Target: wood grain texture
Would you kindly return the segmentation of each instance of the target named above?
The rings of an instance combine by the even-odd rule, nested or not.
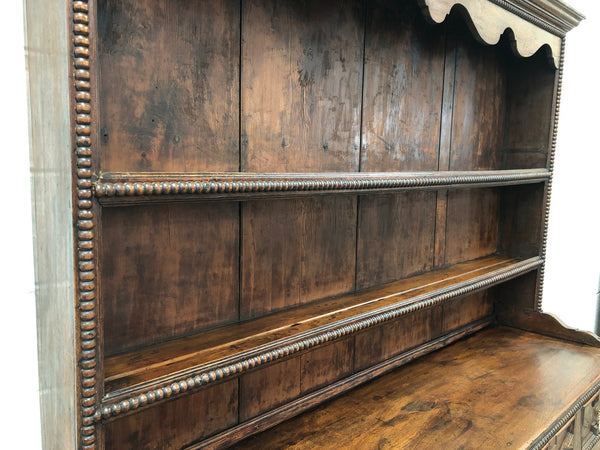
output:
[[[415,2],[397,2],[389,0],[368,2],[365,54],[363,115],[361,171],[394,171],[433,170],[437,169],[442,93],[444,74],[444,33],[440,27],[433,27],[425,22]]]
[[[535,311],[529,309],[501,308],[498,313],[498,319],[500,323],[517,328],[542,334],[564,340],[575,342],[589,346],[600,347],[600,338],[595,334],[590,332],[567,327],[561,320],[552,314]]]
[[[503,60],[498,49],[489,49],[474,42],[460,23],[456,38],[456,59],[452,137],[450,160],[450,170],[476,170],[501,168],[504,133],[506,74]]]
[[[520,60],[509,59],[507,83],[507,112],[504,162],[503,167],[509,169],[518,167],[523,168],[546,167],[552,127],[553,111],[553,93],[556,74],[556,70],[544,64],[543,55],[537,53],[534,57]],[[528,120],[534,116],[536,120]]]
[[[239,97],[240,1],[232,0],[219,2],[184,0],[165,2],[150,0],[132,3],[113,0],[98,3],[100,84],[100,133],[102,160],[102,169],[106,171],[237,171],[239,166]]]
[[[242,171],[255,172],[277,172],[358,171],[364,27],[364,14],[361,0],[347,1],[342,8],[334,0],[312,0],[300,2],[260,1],[244,1],[242,23],[242,153],[241,157]]]
[[[301,392],[301,386],[300,357],[296,357],[291,359],[266,367],[244,375],[240,379],[240,421],[244,421],[256,416],[261,413],[287,402],[299,396]]]
[[[234,203],[216,204],[157,205],[105,209],[103,213],[103,242],[102,255],[104,337],[105,353],[109,355],[144,345],[151,345],[161,341],[238,320],[239,223],[238,205]]]
[[[442,318],[442,307],[436,307],[424,309],[403,317],[395,321],[384,324],[356,335],[355,362],[356,369],[364,369],[401,353],[411,348],[432,340],[440,335]]]
[[[354,352],[354,338],[350,337],[326,346],[314,349],[300,356],[301,364],[301,393],[305,394],[312,391],[334,382],[353,372]]]
[[[289,173],[242,173],[238,172],[218,173],[149,173],[145,172],[129,173],[102,173],[93,187],[93,192],[101,204],[108,206],[155,202],[164,202],[168,200],[182,201],[243,199],[281,198],[341,193],[392,193],[397,191],[417,189],[422,190],[431,190],[447,187],[465,188],[537,183],[543,182],[549,179],[551,173],[545,169],[514,169],[516,170],[470,171],[394,172]]]
[[[534,186],[521,186],[518,190],[509,187],[500,189],[500,215],[501,251],[507,254],[525,257],[540,254],[542,250],[541,246],[544,206],[544,196],[545,184]]]
[[[288,307],[297,306],[314,300],[348,292],[354,288],[356,232],[356,198],[349,196],[317,198],[287,201],[250,202],[242,204],[242,280],[241,319],[248,319]]]
[[[312,409],[325,401],[336,397],[394,369],[410,362],[415,359],[439,349],[476,332],[490,325],[490,322],[477,322],[465,328],[456,331],[419,346],[385,361],[358,372],[344,379],[325,386],[317,391],[301,397],[282,406],[207,439],[187,447],[188,450],[203,448],[210,448],[221,449],[226,448],[253,434],[270,428],[305,411]]]
[[[360,196],[359,208],[357,254],[357,271],[356,282],[357,288],[361,289],[403,278],[412,274],[433,268],[436,197],[435,192],[411,192],[387,195]]]
[[[535,2],[529,2],[525,9],[521,6],[524,2],[519,2],[500,0],[493,0],[489,2],[482,2],[475,0],[422,0],[426,5],[425,9],[432,21],[439,23],[443,22],[455,5],[460,4],[458,9],[465,18],[475,38],[483,44],[496,45],[508,27],[511,33],[513,51],[518,55],[524,57],[529,57],[541,49],[546,53],[548,59],[556,68],[559,64],[562,32],[552,26],[548,26],[547,22],[540,20],[536,13],[532,14],[527,12],[536,7]],[[519,3],[519,7],[515,7],[515,3]]]
[[[179,376],[189,384],[189,373],[201,374],[207,372],[205,379],[214,381],[260,365],[331,341],[333,336],[341,338],[346,334],[353,334],[392,318],[391,310],[398,309],[398,316],[411,313],[433,303],[440,303],[454,296],[460,296],[474,286],[480,288],[494,284],[505,277],[512,278],[511,273],[522,274],[540,265],[541,261],[537,258],[521,262],[501,257],[492,256],[426,273],[360,292],[318,301],[245,322],[233,324],[109,357],[104,360],[107,390],[113,393],[110,400],[117,401],[148,390],[152,386],[164,386],[166,376],[170,379]],[[231,366],[227,363],[235,360],[242,361]],[[266,351],[270,355],[267,360],[262,359]],[[275,356],[270,352],[276,350]]]
[[[512,329],[499,327],[487,330],[422,358],[314,410],[255,437],[242,442],[236,448],[408,448],[500,448],[525,446],[545,432],[547,426],[567,412],[571,403],[586,392],[587,387],[600,381],[600,355],[595,349]],[[536,384],[535,393],[530,387]]]
[[[460,328],[475,321],[488,317],[492,317],[494,313],[494,290],[486,290],[471,295],[455,299],[442,305],[442,321],[441,332],[446,333]]]
[[[499,239],[499,227],[498,220],[500,201],[500,196],[496,189],[481,189],[479,190],[458,190],[449,192],[448,197],[446,233],[446,263],[451,264],[492,254],[498,251]]]
[[[40,417],[30,416],[31,421],[41,421],[41,441],[44,448],[77,448],[81,443],[78,427],[80,413],[77,385],[78,336],[76,310],[76,291],[74,237],[75,208],[72,199],[72,156],[68,149],[74,148],[71,138],[70,81],[67,76],[71,69],[69,58],[70,22],[64,1],[55,0],[49,1],[27,0],[24,5],[26,59],[29,109],[29,130],[36,308],[37,312],[37,350],[39,374]],[[36,391],[36,386],[27,386],[28,391]],[[31,429],[40,427],[31,423]]]
[[[232,380],[198,392],[193,393],[162,405],[141,411],[105,425],[105,449],[179,449],[186,445],[220,431],[237,423],[238,415],[238,380]]]

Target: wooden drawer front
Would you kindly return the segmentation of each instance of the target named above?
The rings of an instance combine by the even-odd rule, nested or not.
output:
[[[563,450],[578,448],[582,447],[575,447],[575,425],[578,414],[564,426],[551,440],[544,448],[544,450]]]
[[[582,409],[581,414],[581,427],[582,449],[600,449],[600,431],[599,427],[600,411],[600,393],[596,393],[592,398]]]
[[[574,416],[551,440],[544,448],[548,450],[570,449],[575,450],[596,450],[600,449],[600,433],[598,420],[600,416],[600,393],[596,393],[580,410],[578,410]]]

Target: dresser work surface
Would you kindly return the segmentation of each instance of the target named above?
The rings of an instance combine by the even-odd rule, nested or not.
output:
[[[419,359],[347,394],[268,431],[239,443],[235,449],[262,449],[365,448],[446,449],[479,448],[488,449],[521,448],[536,444],[556,424],[570,413],[570,409],[581,399],[580,407],[593,397],[585,399],[589,386],[600,387],[600,353],[596,349],[507,327],[492,327]]]

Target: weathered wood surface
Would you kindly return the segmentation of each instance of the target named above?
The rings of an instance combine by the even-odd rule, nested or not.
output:
[[[124,208],[108,208],[103,211],[103,242],[101,257],[103,286],[104,346],[106,356],[203,330],[238,320],[239,282],[239,209],[236,203],[208,204],[182,204],[139,206]]]
[[[40,405],[42,444],[44,448],[76,448],[80,442],[78,428],[79,403],[77,381],[77,350],[78,340],[76,300],[76,277],[74,247],[74,224],[71,152],[70,81],[69,45],[68,12],[62,0],[43,1],[27,0],[24,4],[26,65],[27,71],[29,111],[29,142],[30,146],[35,282]],[[39,421],[40,417],[32,415],[29,420]],[[32,392],[36,391],[36,386],[26,386]],[[14,317],[16,327],[21,318]],[[32,248],[23,248],[23,252],[30,252]],[[26,269],[14,267],[15,271]],[[4,299],[11,302],[19,299]],[[18,341],[10,344],[18,346]],[[38,428],[32,424],[31,429]]]
[[[126,417],[118,421],[110,423],[105,426],[105,448],[110,449],[179,449],[193,441],[210,435],[234,425],[238,422],[238,380],[232,380],[204,390],[200,391],[167,403],[158,408],[151,408]]]
[[[360,95],[362,83],[364,20],[363,1],[351,0],[340,7],[339,2],[330,0],[311,0],[303,2],[257,1],[243,2],[242,26],[242,52],[241,103],[242,137],[241,170],[251,172],[330,172],[358,170],[362,99]]]
[[[587,389],[600,381],[600,354],[596,349],[513,329],[500,327],[487,330],[420,359],[310,412],[284,423],[273,429],[242,442],[234,448],[436,448],[517,448],[530,444],[567,411],[571,404],[586,393]]]
[[[460,10],[465,16],[465,20],[468,20],[474,36],[484,44],[492,45],[497,44],[506,29],[510,29],[514,38],[513,46],[516,53],[521,56],[528,57],[534,54],[542,47],[547,48],[548,57],[557,68],[559,64],[561,47],[560,31],[554,29],[550,32],[535,25],[531,21],[515,15],[493,2],[482,2],[475,0],[421,0],[426,5],[425,9],[433,21],[438,23],[443,22],[454,6],[460,4]]]
[[[244,320],[316,300],[349,292],[354,288],[356,256],[356,196],[336,196],[305,199],[248,202],[242,204],[241,304],[240,317]]]
[[[109,357],[104,360],[107,388],[108,392],[147,381],[195,366],[204,365],[271,343],[315,330],[320,327],[334,326],[397,304],[401,306],[420,296],[426,296],[468,283],[472,280],[488,276],[496,271],[510,270],[518,261],[495,256],[486,258],[426,273],[361,292],[324,300],[249,321],[231,325]]]
[[[98,16],[99,114],[99,137],[102,171],[180,172],[185,171],[237,171],[239,167],[239,114],[240,2],[235,0],[197,2],[193,0],[124,2],[114,0],[98,2]]]

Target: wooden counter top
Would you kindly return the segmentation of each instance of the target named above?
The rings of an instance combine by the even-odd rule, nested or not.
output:
[[[592,387],[600,382],[600,350],[506,327],[493,327],[411,363],[318,408],[240,443],[234,448],[291,448],[298,449],[331,448],[404,448],[408,449],[465,448],[519,448],[529,446],[567,413],[570,407]]]

